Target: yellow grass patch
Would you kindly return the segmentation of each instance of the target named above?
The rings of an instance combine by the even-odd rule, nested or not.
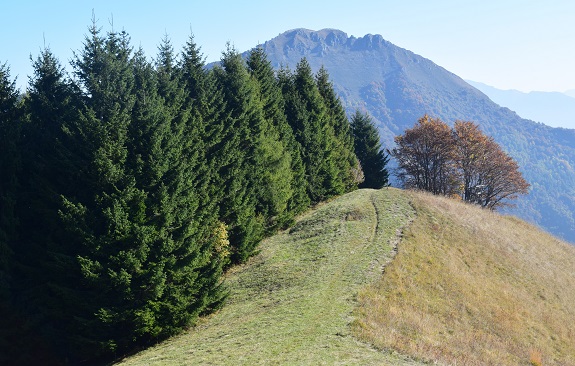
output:
[[[406,231],[395,260],[385,268],[385,273],[378,282],[363,289],[358,297],[360,305],[356,312],[357,320],[353,328],[358,337],[384,350],[394,350],[426,360],[449,364],[466,365],[575,365],[575,247],[560,241],[518,219],[501,215],[450,199],[417,193],[409,193],[418,216]]]

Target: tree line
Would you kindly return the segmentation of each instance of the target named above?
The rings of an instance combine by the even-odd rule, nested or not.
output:
[[[71,60],[73,74],[69,76],[55,55],[45,48],[33,61],[34,72],[24,95],[20,95],[6,65],[0,66],[0,306],[0,363],[49,364],[95,362],[168,337],[193,323],[196,318],[220,307],[227,294],[222,279],[223,270],[256,254],[260,239],[290,225],[295,216],[314,204],[362,186],[377,188],[387,185],[386,159],[369,116],[358,113],[349,121],[324,68],[314,74],[304,58],[293,71],[284,67],[275,73],[262,48],[253,49],[245,61],[231,46],[222,54],[220,65],[208,70],[200,49],[191,35],[180,53],[176,53],[167,37],[163,38],[154,61],[148,59],[142,49],[134,49],[127,32],[103,32],[93,21],[82,47]]]

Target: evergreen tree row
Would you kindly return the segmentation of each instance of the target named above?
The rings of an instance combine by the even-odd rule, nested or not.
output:
[[[290,224],[293,218],[311,205],[356,188],[361,169],[354,151],[352,130],[325,68],[314,74],[304,58],[293,72],[284,68],[276,74],[261,48],[252,50],[246,61],[231,46],[222,54],[221,65],[207,71],[201,51],[191,36],[179,55],[165,37],[153,62],[140,49],[134,50],[127,32],[102,32],[94,23],[72,62],[73,76],[69,77],[56,57],[47,48],[33,61],[34,71],[25,94],[20,97],[6,65],[0,67],[0,288],[0,363],[44,364],[85,362],[108,358],[173,335],[202,315],[219,307],[227,294],[221,278],[226,267],[246,260],[257,251],[257,243],[267,235]]]

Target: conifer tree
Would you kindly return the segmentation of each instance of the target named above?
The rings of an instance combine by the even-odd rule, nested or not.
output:
[[[22,142],[23,156],[23,174],[26,182],[22,189],[26,209],[21,211],[24,240],[30,247],[23,250],[27,255],[36,251],[59,251],[51,245],[59,245],[55,242],[61,241],[64,234],[57,231],[62,225],[58,212],[62,207],[62,196],[68,197],[76,195],[81,188],[75,180],[82,165],[76,158],[80,152],[71,135],[72,131],[76,128],[75,123],[78,118],[77,110],[79,101],[79,95],[73,83],[68,79],[62,66],[49,49],[44,49],[33,63],[34,75],[30,79],[30,85],[24,103],[27,119],[25,128],[25,138]],[[34,263],[29,258],[25,261],[32,267],[41,267],[40,263]],[[48,258],[41,258],[42,262]],[[40,278],[44,274],[39,273]]]
[[[180,75],[180,82],[184,88],[186,99],[186,104],[190,107],[194,122],[199,134],[198,137],[204,145],[205,157],[208,170],[205,177],[208,184],[206,194],[203,201],[218,207],[223,198],[223,184],[222,179],[219,175],[220,167],[227,164],[220,152],[225,142],[223,138],[225,121],[229,118],[229,113],[226,109],[223,91],[219,86],[213,71],[206,71],[204,59],[200,49],[194,41],[194,35],[190,36],[184,47],[178,67]]]
[[[179,66],[180,78],[185,88],[188,103],[194,103],[194,110],[201,115],[208,115],[211,108],[211,104],[215,104],[215,100],[212,100],[210,92],[216,91],[208,88],[209,82],[208,72],[205,69],[205,61],[200,48],[195,42],[194,35],[191,33],[183,49]]]
[[[284,111],[283,98],[273,69],[262,48],[258,47],[251,51],[247,60],[247,65],[252,77],[258,82],[260,100],[262,104],[264,121],[262,132],[262,138],[266,139],[261,152],[261,158],[264,162],[264,175],[259,194],[261,198],[260,210],[268,218],[273,220],[267,224],[272,228],[281,227],[290,221],[296,212],[290,212],[289,203],[293,201],[294,191],[300,189],[296,177],[303,177],[303,168],[292,130],[287,121]],[[293,161],[299,159],[300,163]]]
[[[62,207],[62,197],[75,194],[80,186],[77,182],[79,166],[76,146],[70,136],[77,118],[78,94],[59,62],[49,49],[44,49],[33,63],[34,71],[24,102],[26,118],[19,147],[21,151],[22,165],[20,181],[18,213],[19,227],[18,242],[14,249],[18,271],[18,280],[14,284],[13,299],[17,299],[20,316],[26,319],[27,326],[20,330],[26,338],[32,334],[41,335],[42,339],[35,339],[39,343],[58,352],[62,352],[64,334],[70,329],[68,320],[71,303],[64,300],[69,299],[68,290],[80,284],[69,274],[74,271],[75,257],[70,251],[64,226],[59,214]],[[29,362],[40,362],[37,350],[43,348],[22,344],[21,353],[31,355]]]
[[[363,114],[357,110],[351,119],[351,128],[353,133],[355,149],[355,153],[361,164],[364,175],[364,181],[360,184],[360,188],[373,188],[378,189],[388,185],[389,174],[386,168],[389,158],[383,151],[376,126],[373,123],[371,118],[367,113]]]
[[[133,90],[134,84],[130,41],[126,32],[111,32],[104,38],[94,22],[85,41],[83,49],[73,62],[74,70],[84,94],[79,133],[85,150],[86,164],[82,194],[66,199],[62,215],[75,246],[81,277],[86,284],[82,295],[98,298],[98,301],[84,301],[75,312],[75,326],[77,330],[70,342],[76,345],[74,357],[102,354],[127,347],[143,334],[134,334],[136,313],[140,309],[132,309],[132,303],[138,294],[133,292],[132,283],[137,283],[137,277],[148,253],[149,239],[147,235],[151,229],[145,221],[145,204],[146,192],[137,187],[136,180],[129,159],[129,133],[132,111],[135,101]]]
[[[184,47],[178,67],[180,78],[180,82],[184,89],[186,104],[190,109],[192,117],[194,131],[189,134],[196,136],[197,146],[202,155],[199,159],[205,162],[203,171],[197,175],[202,177],[202,189],[198,191],[203,194],[199,198],[204,214],[201,218],[208,226],[212,221],[215,225],[215,235],[210,238],[215,240],[214,248],[216,253],[212,261],[212,271],[205,276],[208,279],[221,272],[221,268],[229,265],[231,260],[231,250],[228,238],[228,227],[220,214],[220,207],[225,194],[224,181],[220,174],[222,167],[229,163],[222,152],[226,143],[224,126],[229,117],[230,112],[226,108],[224,94],[213,71],[206,71],[204,58],[200,49],[195,42],[192,33]],[[212,287],[221,298],[221,287]],[[203,282],[209,285],[209,280]]]
[[[17,178],[17,171],[19,167],[17,143],[20,125],[18,104],[18,94],[14,81],[10,80],[10,70],[6,64],[1,64],[0,69],[0,173],[0,220],[0,302],[7,301],[10,296],[9,290],[10,285],[12,254],[11,245],[16,239],[17,220],[16,215],[16,197],[18,189]]]
[[[280,129],[282,139],[286,142],[292,157],[293,192],[292,197],[288,204],[288,211],[294,215],[302,212],[310,206],[311,200],[308,194],[308,182],[306,178],[306,169],[302,157],[302,147],[300,143],[296,138],[295,132],[288,119],[296,115],[295,108],[297,104],[297,97],[293,80],[293,76],[289,69],[281,67],[277,74],[277,82],[278,88],[281,93],[281,99],[278,97],[281,102],[282,109],[281,114],[287,123],[284,129]]]
[[[13,341],[20,335],[19,330],[21,326],[18,321],[18,313],[16,304],[12,301],[14,292],[13,285],[15,261],[13,248],[17,247],[19,222],[17,213],[19,186],[18,178],[21,166],[20,151],[18,144],[20,138],[21,116],[21,110],[18,104],[18,91],[15,86],[15,81],[11,80],[9,67],[5,64],[0,64],[0,71],[0,220],[0,311],[3,315],[0,319],[0,364],[12,364],[19,359],[19,352],[21,348]]]
[[[92,296],[92,303],[82,302],[73,313],[76,330],[67,342],[76,346],[69,358],[92,357],[154,341],[176,333],[196,318],[199,314],[217,306],[223,298],[220,277],[226,258],[216,248],[220,241],[220,230],[213,208],[201,203],[199,190],[204,187],[202,147],[194,145],[199,139],[194,132],[194,126],[170,45],[166,39],[163,43],[154,69],[139,50],[132,59],[128,35],[124,33],[110,33],[104,38],[94,25],[83,49],[74,62],[75,70],[85,94],[81,122],[81,134],[88,156],[84,194],[66,200],[62,215],[77,249],[79,275],[85,284],[82,296]]]
[[[340,177],[334,154],[334,136],[333,129],[329,123],[326,109],[316,83],[310,65],[304,57],[297,65],[293,79],[293,89],[288,89],[287,102],[287,108],[288,121],[294,130],[296,139],[302,145],[302,158],[306,171],[306,178],[308,182],[308,195],[314,204],[330,197],[344,192],[345,187]]]
[[[343,106],[335,91],[326,69],[322,66],[316,75],[316,82],[320,93],[326,107],[328,118],[334,134],[334,142],[333,146],[335,159],[339,172],[339,179],[343,182],[345,191],[349,191],[357,188],[357,182],[354,172],[359,169],[357,158],[354,151],[354,143],[349,121],[347,117]]]
[[[230,241],[234,250],[232,257],[234,262],[243,262],[254,253],[256,245],[263,237],[265,225],[265,219],[262,214],[257,212],[258,196],[259,187],[262,183],[262,178],[265,172],[261,156],[262,129],[265,122],[259,97],[257,93],[257,86],[250,78],[243,60],[235,50],[228,46],[228,50],[222,54],[222,67],[214,70],[219,86],[223,91],[228,115],[226,119],[220,147],[217,153],[218,159],[221,163],[219,174],[224,194],[220,206],[220,217],[229,227]]]
[[[166,301],[171,308],[168,318],[162,320],[162,324],[170,325],[170,318],[181,318],[182,320],[170,326],[177,331],[194,320],[197,315],[219,305],[224,295],[221,285],[222,270],[228,259],[225,252],[218,251],[220,226],[218,220],[216,202],[210,200],[211,171],[206,158],[205,130],[200,113],[193,113],[194,105],[189,105],[184,85],[180,80],[181,74],[176,66],[174,54],[168,40],[164,39],[160,47],[156,64],[159,92],[164,110],[163,116],[169,121],[168,134],[165,138],[160,156],[154,157],[155,161],[165,161],[167,169],[161,181],[161,185],[154,196],[160,198],[155,203],[156,210],[164,220],[163,229],[169,233],[172,227],[180,228],[171,232],[172,238],[163,244],[168,247],[157,252],[163,256],[171,251],[178,260],[167,264],[165,270],[168,281]],[[163,197],[165,190],[168,196]]]

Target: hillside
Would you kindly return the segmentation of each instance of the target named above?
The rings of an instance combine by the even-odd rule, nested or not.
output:
[[[405,232],[397,255],[378,282],[364,289],[359,297],[358,319],[354,328],[360,338],[384,349],[391,349],[423,359],[438,361],[442,364],[473,365],[527,365],[529,361],[542,360],[542,365],[575,366],[575,307],[575,248],[513,217],[504,216],[450,199],[422,194],[408,193],[416,213],[416,219]]]
[[[451,200],[389,188],[377,191],[359,190],[324,204],[299,218],[293,228],[261,243],[261,253],[227,275],[230,297],[224,308],[183,334],[120,362],[124,365],[216,364],[221,365],[284,364],[419,365],[421,361],[469,365],[511,365],[524,364],[541,357],[545,365],[575,365],[574,325],[575,281],[575,248],[550,236],[515,218],[502,216]],[[389,262],[399,238],[396,258]]]
[[[418,119],[426,113],[439,118],[450,124],[456,119],[471,120],[479,124],[485,133],[494,137],[519,164],[525,177],[532,185],[530,194],[517,202],[517,208],[509,212],[538,225],[558,236],[575,244],[575,130],[557,129],[519,117],[515,112],[501,107],[459,77],[421,56],[392,44],[379,35],[367,35],[358,38],[334,29],[315,30],[295,29],[281,34],[261,45],[275,68],[286,66],[293,69],[301,57],[306,57],[315,72],[324,64],[329,73],[336,89],[350,115],[357,108],[369,112],[378,126],[383,143],[388,147],[392,147],[394,137],[415,124]]]
[[[267,365],[272,364],[329,365],[338,364],[418,365],[399,356],[378,352],[364,343],[360,343],[351,335],[349,325],[357,291],[380,275],[382,265],[389,260],[399,232],[413,216],[413,211],[406,196],[399,191],[390,189],[382,191],[359,190],[324,205],[301,217],[292,229],[261,242],[261,253],[244,266],[234,268],[226,278],[231,295],[223,309],[184,334],[126,360],[121,365],[164,365],[183,364],[206,365]]]
[[[466,80],[468,83],[487,95],[493,101],[516,112],[523,117],[535,121],[540,122],[552,127],[575,128],[575,98],[564,93],[556,92],[551,92],[533,91],[526,93],[516,90],[503,90],[478,82]]]

